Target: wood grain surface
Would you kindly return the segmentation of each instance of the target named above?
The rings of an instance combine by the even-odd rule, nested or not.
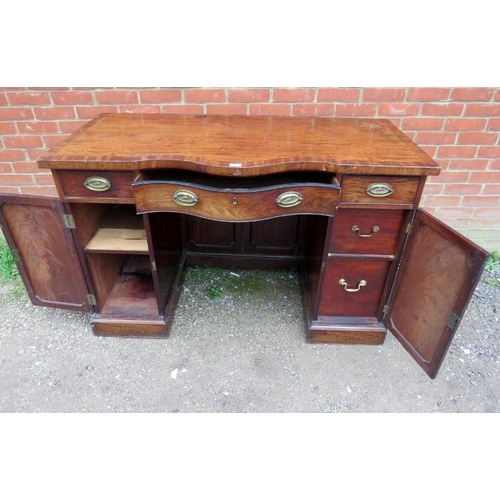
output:
[[[388,120],[377,119],[241,116],[196,116],[124,113],[100,115],[40,158],[37,162],[41,168],[67,169],[120,170],[179,168],[212,174],[249,176],[295,170],[308,170],[390,175],[438,175],[440,168],[428,155]]]

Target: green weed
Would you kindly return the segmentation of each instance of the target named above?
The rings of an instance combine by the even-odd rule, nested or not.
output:
[[[495,272],[500,270],[500,252],[498,251],[494,251],[490,256],[486,264],[485,268],[486,270]]]
[[[19,274],[14,258],[14,257],[7,244],[4,240],[0,240],[0,281],[5,282],[10,282],[17,278]]]

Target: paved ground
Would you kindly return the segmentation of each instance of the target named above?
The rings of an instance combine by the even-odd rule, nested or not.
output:
[[[191,279],[184,288],[170,338],[151,340],[97,337],[92,334],[87,314],[31,306],[25,292],[19,292],[11,285],[0,285],[0,412],[386,412],[500,412],[500,286],[481,282],[437,378],[430,380],[390,334],[382,346],[354,346],[309,344],[305,342],[297,276],[278,273],[260,277],[263,283],[240,290],[222,291],[219,298],[208,298],[206,286]],[[500,276],[489,273],[485,277],[493,281]]]

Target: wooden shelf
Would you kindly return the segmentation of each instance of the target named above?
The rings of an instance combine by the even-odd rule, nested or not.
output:
[[[136,214],[135,210],[135,206],[119,205],[114,208],[88,244],[85,250],[91,253],[109,253],[148,254],[148,245],[142,217]]]

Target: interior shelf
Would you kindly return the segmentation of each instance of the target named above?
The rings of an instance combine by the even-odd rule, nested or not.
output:
[[[149,267],[149,260],[143,257],[136,256],[129,259],[123,268],[117,279],[113,288],[104,306],[101,311],[101,316],[106,316],[124,318],[148,318],[158,317],[158,308],[156,295],[151,274]]]
[[[109,253],[148,254],[148,245],[142,216],[136,214],[135,206],[127,205],[117,205],[111,211],[105,220],[86,247],[86,252],[95,253]]]

